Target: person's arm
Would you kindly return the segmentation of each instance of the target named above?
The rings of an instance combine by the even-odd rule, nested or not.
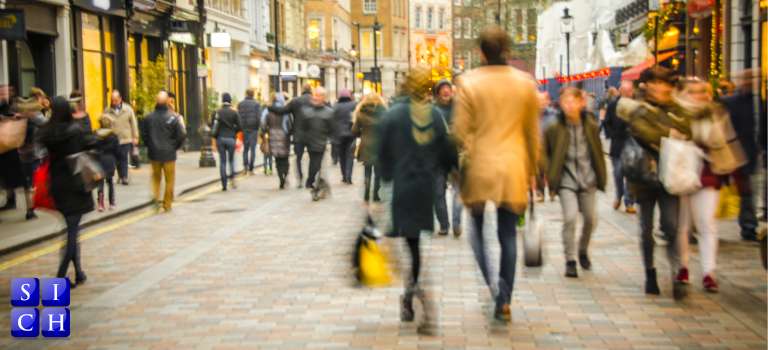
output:
[[[187,136],[186,131],[183,127],[181,123],[179,123],[177,119],[173,119],[175,120],[174,131],[174,138],[176,142],[175,145],[175,149],[177,150],[181,148]]]
[[[148,129],[149,129],[148,125],[149,123],[148,116],[145,116],[143,120],[142,121],[142,126],[140,129],[141,135],[141,139],[144,140],[144,144],[149,147],[151,142],[150,138],[148,136]]]
[[[138,144],[139,135],[138,122],[134,112],[132,109],[129,109],[130,117],[130,123],[132,140],[135,146],[136,145]],[[130,107],[126,106],[123,108],[130,108]]]
[[[274,104],[268,107],[269,111],[280,115],[288,113],[292,113],[299,107],[297,107],[300,103],[300,98],[295,98],[283,106],[281,107],[275,106]]]
[[[528,174],[531,179],[531,185],[535,187],[535,178],[537,174],[540,152],[541,148],[540,141],[540,128],[538,118],[541,112],[540,103],[538,99],[536,87],[533,81],[526,81],[527,86],[527,95],[524,112],[524,133],[526,140],[526,144],[528,156],[528,161],[527,168]]]
[[[383,180],[387,182],[392,181],[394,173],[394,159],[391,148],[392,147],[390,139],[391,135],[390,119],[386,117],[380,119],[375,128],[376,137],[374,139],[374,149],[376,169],[380,170],[381,175]]]
[[[661,137],[670,136],[670,128],[660,124],[652,122],[649,118],[654,118],[655,116],[648,115],[649,111],[643,107],[642,109],[636,110],[629,122],[629,125],[632,136],[636,138],[641,143],[658,151],[660,148]]]
[[[464,84],[463,79],[459,78],[456,85],[457,91],[454,101],[454,117],[453,126],[451,132],[456,141],[457,145],[460,149],[465,150],[471,145],[471,139],[474,134],[476,126],[474,108],[472,101],[471,91]]]

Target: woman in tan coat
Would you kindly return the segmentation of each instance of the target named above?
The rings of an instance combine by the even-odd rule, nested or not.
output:
[[[516,253],[516,224],[518,215],[524,213],[528,199],[528,192],[535,181],[539,144],[538,118],[540,111],[535,81],[527,74],[505,64],[510,43],[507,34],[495,26],[485,30],[479,38],[485,66],[469,71],[458,79],[454,111],[454,135],[465,156],[461,164],[461,193],[463,202],[472,212],[475,228],[471,243],[485,280],[495,297],[496,305],[494,316],[501,320],[510,320],[509,305],[514,284]],[[482,235],[484,205],[489,200],[498,207],[498,237],[502,249],[498,289],[491,285]]]

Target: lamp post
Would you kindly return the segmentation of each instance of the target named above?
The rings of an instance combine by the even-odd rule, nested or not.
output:
[[[353,44],[351,49],[349,53],[352,58],[351,62],[352,68],[353,81],[352,86],[352,90],[353,96],[356,91],[355,84],[356,86],[356,71],[355,69],[356,61],[358,53],[355,48],[355,45]]]
[[[565,35],[566,43],[566,76],[570,76],[570,36],[574,29],[573,17],[569,13],[569,9],[566,7],[563,12],[564,13],[561,19],[561,32]]]
[[[659,0],[648,0],[648,7],[649,15],[653,16],[654,22],[654,66],[658,65],[658,33],[659,17],[659,13],[660,7]]]
[[[275,54],[275,59],[277,63],[277,79],[276,86],[277,92],[282,93],[281,83],[282,79],[281,74],[281,70],[282,64],[280,58],[280,51],[279,32],[280,28],[279,23],[279,13],[280,9],[278,0],[274,0],[274,32]]]
[[[373,27],[373,33],[374,69],[374,78],[375,90],[380,93],[379,88],[380,75],[379,71],[378,62],[378,44],[377,37],[378,32],[382,29],[382,25],[381,25],[376,17]]]

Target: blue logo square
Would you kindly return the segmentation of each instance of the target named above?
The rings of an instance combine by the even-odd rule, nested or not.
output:
[[[53,308],[43,308],[40,320],[40,325],[42,329],[42,335],[45,337],[70,337],[70,312],[69,308],[61,308],[55,307]]]
[[[36,278],[13,278],[11,284],[11,289],[10,293],[11,299],[11,305],[17,307],[33,307],[38,306],[40,299],[39,280]]]
[[[67,279],[63,278],[42,278],[41,288],[42,306],[58,306],[60,307],[69,306],[70,302],[70,287]]]
[[[37,337],[39,334],[39,312],[37,308],[13,308],[11,311],[11,335],[14,337]]]

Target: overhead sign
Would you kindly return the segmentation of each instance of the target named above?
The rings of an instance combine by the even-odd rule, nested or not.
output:
[[[0,39],[9,40],[26,40],[26,28],[23,10],[9,9],[0,9]]]
[[[231,37],[229,33],[223,32],[215,32],[209,34],[209,46],[215,48],[227,48],[231,47]]]

